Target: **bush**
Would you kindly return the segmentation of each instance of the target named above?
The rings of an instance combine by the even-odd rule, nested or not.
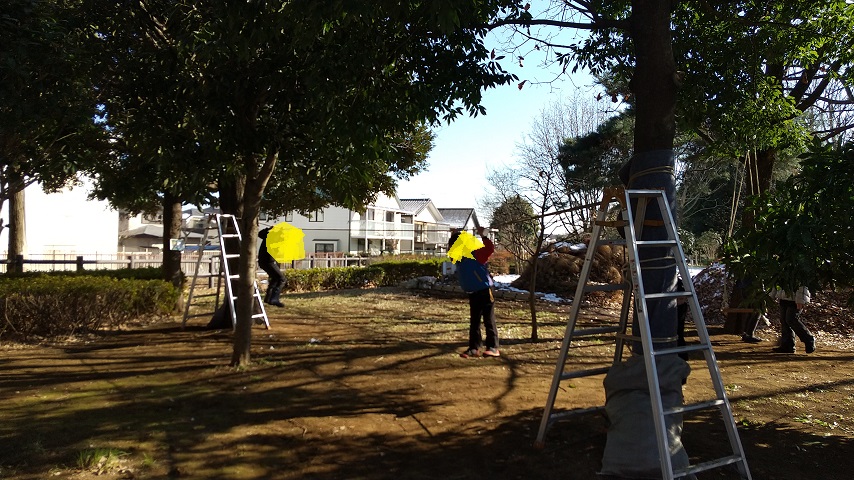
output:
[[[438,277],[441,273],[441,265],[445,258],[431,258],[430,260],[408,261],[387,261],[375,263],[366,267],[355,267],[319,268],[303,270],[288,269],[283,271],[286,281],[286,289],[290,291],[299,292],[384,286],[395,286],[407,280],[424,276]]]
[[[161,267],[142,267],[140,268],[132,268],[110,269],[75,271],[74,270],[62,271],[38,272],[38,271],[18,273],[10,272],[0,275],[0,278],[28,278],[49,276],[54,277],[104,277],[116,279],[159,280],[163,280],[164,275]]]
[[[0,335],[12,335],[20,339],[28,339],[36,337],[51,338],[67,335],[90,333],[103,328],[114,329],[130,320],[145,315],[167,315],[172,311],[181,292],[172,285],[162,280],[141,280],[108,278],[104,276],[65,275],[43,275],[4,276],[0,282],[0,301],[5,315],[4,322],[0,327]]]
[[[391,261],[375,263],[370,266],[380,268],[384,273],[381,286],[395,286],[407,280],[425,276],[439,277],[441,274],[441,266],[447,257],[433,257],[428,260],[408,261]]]
[[[286,290],[300,292],[352,288],[360,288],[378,286],[382,283],[384,273],[382,269],[370,266],[368,267],[346,267],[300,270],[287,269],[283,271],[286,281]]]

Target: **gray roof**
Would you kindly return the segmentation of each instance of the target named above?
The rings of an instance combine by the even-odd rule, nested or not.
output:
[[[475,210],[472,208],[440,208],[439,210],[446,222],[453,228],[463,228],[470,218],[474,216],[475,225],[478,225],[477,219],[475,215]]]
[[[417,215],[419,213],[432,201],[428,198],[423,198],[421,199],[401,199],[399,200],[402,207],[407,211]]]
[[[158,224],[146,224],[135,228],[123,231],[118,234],[120,238],[142,237],[163,238],[163,226]],[[201,233],[190,232],[186,234],[188,238],[198,239],[202,237]]]
[[[163,226],[158,224],[146,224],[135,228],[118,233],[120,238],[139,237],[151,237],[162,238],[163,234]]]

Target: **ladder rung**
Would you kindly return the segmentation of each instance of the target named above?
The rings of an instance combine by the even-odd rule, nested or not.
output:
[[[613,333],[620,332],[621,328],[617,326],[613,326],[609,327],[602,327],[588,328],[576,330],[573,330],[572,334],[572,338],[592,336],[600,335],[606,333]]]
[[[638,336],[622,333],[617,333],[616,337],[625,341],[629,341],[638,342],[642,339]]]
[[[627,222],[623,220],[603,221],[597,221],[592,222],[596,225],[607,227],[615,227],[613,228],[625,227],[627,224]]]
[[[694,411],[706,409],[713,407],[717,407],[724,405],[724,401],[720,399],[713,400],[675,407],[668,409],[663,412],[666,415],[679,414]]]
[[[618,284],[589,284],[585,285],[583,290],[584,292],[605,291],[609,291],[628,290],[630,287],[628,283],[622,283]]]
[[[229,275],[228,278],[229,280],[233,280],[241,278],[239,274],[235,274],[233,275]]]
[[[660,246],[674,246],[678,244],[675,240],[647,240],[645,241],[637,241],[635,242],[637,246],[645,246],[649,247]]]
[[[695,344],[693,345],[688,345],[670,348],[666,348],[654,351],[653,354],[657,356],[662,355],[676,354],[684,352],[699,351],[706,350],[710,348],[707,344]]]
[[[238,234],[222,234],[221,238],[238,238],[241,236]]]
[[[631,197],[648,197],[661,196],[664,192],[664,190],[658,189],[628,189],[624,191]]]
[[[677,292],[669,292],[655,293],[645,294],[644,297],[646,299],[663,299],[667,298],[667,299],[671,298],[688,297],[693,296],[691,292],[675,291]]]
[[[215,293],[210,293],[208,294],[194,294],[193,297],[195,299],[201,298],[216,297],[219,295]]]
[[[591,369],[578,370],[567,373],[565,372],[560,376],[561,380],[565,380],[575,378],[579,378],[607,373],[611,369],[611,365],[607,367],[603,367]]]
[[[254,314],[250,317],[253,318],[263,318],[266,316],[262,313],[257,313],[259,314]]]
[[[207,274],[198,274],[194,276],[197,278],[206,278],[217,277],[221,275],[218,273],[209,273]]]
[[[682,469],[674,470],[674,478],[683,477],[688,475],[718,468],[724,466],[734,464],[739,462],[743,462],[743,457],[738,455],[733,455],[705,462]]]
[[[226,259],[235,258],[239,258],[240,256],[240,254],[226,254],[225,257]]]

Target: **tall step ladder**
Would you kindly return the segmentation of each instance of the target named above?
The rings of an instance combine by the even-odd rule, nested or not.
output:
[[[663,480],[672,480],[734,463],[742,478],[752,480],[745,456],[699,304],[666,197],[663,190],[628,190],[621,187],[606,188],[600,204],[572,305],[562,345],[536,440],[535,447],[543,447],[546,432],[550,425],[561,418],[603,410],[604,406],[554,412],[555,399],[563,381],[607,373],[611,366],[570,371],[566,364],[571,343],[575,339],[586,337],[602,337],[613,333],[615,340],[615,349],[612,366],[622,362],[623,349],[630,340],[641,342]],[[732,451],[731,455],[673,471],[665,417],[705,409],[718,409],[722,417]],[[655,357],[692,351],[703,352],[716,398],[693,404],[664,409],[662,401]],[[655,349],[648,318],[647,300],[676,298],[685,298],[688,302],[700,343]],[[686,291],[659,293],[646,293],[642,281],[638,250],[649,247],[670,248]],[[594,291],[623,291],[623,298],[620,319],[617,325],[591,328],[575,329],[584,293]],[[594,255],[600,245],[626,245],[631,279],[621,284],[597,284],[589,281]],[[640,241],[643,226],[663,226],[666,230],[666,240]],[[637,314],[641,336],[627,335],[632,307]],[[647,206],[656,203],[661,212],[662,220],[646,219]],[[604,234],[605,227],[621,228],[624,233],[623,238],[607,239]],[[610,205],[619,203],[620,217],[617,221],[607,221]],[[633,200],[636,204],[636,211],[632,211]]]
[[[200,245],[200,249],[188,295],[182,325],[182,329],[190,318],[210,316],[219,309],[219,297],[222,291],[221,284],[225,283],[225,299],[228,303],[233,329],[237,321],[235,303],[237,297],[232,285],[233,281],[240,278],[239,274],[231,274],[229,264],[230,259],[239,258],[239,246],[242,240],[237,220],[234,215],[222,214],[209,214],[206,219],[203,236]],[[220,254],[220,272],[200,273],[203,256],[203,249],[211,235],[215,230],[219,240]],[[252,315],[253,322],[257,324],[263,323],[268,330],[270,325],[262,297],[256,279],[253,283],[253,298],[260,312]],[[217,277],[216,293],[200,295],[195,295],[195,289],[198,278]],[[205,297],[215,297],[214,310],[201,313],[189,314],[194,299],[199,299]],[[238,251],[234,252],[227,251],[229,243],[236,243]],[[230,242],[226,240],[236,238],[238,242]]]

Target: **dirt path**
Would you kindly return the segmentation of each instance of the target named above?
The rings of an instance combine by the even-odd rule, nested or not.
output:
[[[552,426],[542,450],[533,447],[565,322],[565,306],[542,315],[541,342],[531,343],[523,304],[504,302],[497,307],[503,340],[501,359],[461,359],[468,304],[460,298],[436,298],[393,289],[287,296],[286,308],[272,313],[273,330],[255,327],[252,368],[239,371],[226,367],[231,353],[230,332],[208,331],[196,326],[180,331],[180,322],[155,322],[89,341],[37,347],[3,346],[3,373],[0,377],[0,438],[6,447],[0,453],[0,479],[208,479],[529,479],[533,478],[594,479],[600,466],[608,426],[601,415],[579,416]],[[770,344],[748,345],[731,335],[714,335],[715,349],[754,479],[849,479],[854,468],[854,373],[850,368],[854,353],[847,339],[820,338],[819,351],[809,356],[771,354]],[[727,443],[719,421],[696,416],[686,419],[683,441],[694,460],[717,454]],[[604,400],[600,376],[577,381],[559,393],[558,408],[602,405]],[[573,350],[573,362],[605,362],[613,348],[595,343]],[[684,390],[688,400],[704,395],[701,360],[690,360],[694,372]],[[116,459],[79,467],[92,451],[117,451]],[[590,322],[608,319],[615,312],[591,307],[585,311]],[[700,475],[701,479],[738,478],[732,471],[723,470]]]

